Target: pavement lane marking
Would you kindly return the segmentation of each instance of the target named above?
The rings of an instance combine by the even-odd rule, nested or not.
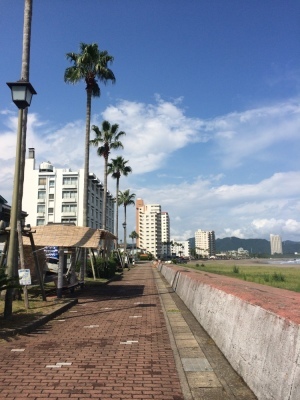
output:
[[[69,366],[73,364],[70,362],[57,362],[56,364],[50,365],[46,365],[46,368],[61,368],[63,366]]]
[[[84,328],[97,328],[100,326],[98,325],[91,325],[87,326],[84,326]]]
[[[21,349],[15,348],[17,349],[11,349],[12,352],[21,352],[25,351],[25,348],[19,348]]]
[[[138,343],[138,341],[136,340],[128,340],[125,342],[120,342],[120,344],[129,344]]]

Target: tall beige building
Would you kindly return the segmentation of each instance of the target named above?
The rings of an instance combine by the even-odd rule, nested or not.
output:
[[[280,236],[278,235],[270,234],[270,238],[271,254],[281,254],[283,253],[282,248],[282,240]]]
[[[203,231],[200,229],[195,232],[195,242],[196,254],[200,255],[204,257],[214,256],[215,254],[215,235],[214,231]]]
[[[161,206],[158,204],[145,204],[142,199],[138,198],[136,201],[136,231],[140,237],[137,240],[137,247],[150,252],[155,257],[159,258],[163,255],[163,251],[168,251],[163,248],[162,242],[168,241],[170,237],[169,228],[170,230],[170,225],[168,213],[164,212],[161,212]]]

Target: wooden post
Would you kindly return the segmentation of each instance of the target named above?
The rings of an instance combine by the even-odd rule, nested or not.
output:
[[[59,256],[58,271],[57,290],[57,298],[62,298],[63,282],[63,278],[64,260],[64,249],[63,247],[59,247]]]
[[[41,274],[40,270],[36,253],[36,250],[32,234],[31,232],[28,232],[32,249],[33,256],[35,265],[35,267],[38,278],[40,284],[42,295],[43,300],[46,301],[46,297]]]

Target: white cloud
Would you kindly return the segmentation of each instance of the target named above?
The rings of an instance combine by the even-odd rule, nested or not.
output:
[[[123,100],[114,106],[110,106],[100,115],[93,116],[93,124],[100,125],[103,118],[118,124],[127,134],[124,140],[124,150],[122,154],[134,171],[121,185],[121,191],[124,185],[147,203],[160,203],[163,210],[169,213],[171,220],[171,235],[178,240],[193,236],[197,229],[213,229],[218,237],[230,236],[249,237],[268,237],[270,233],[281,233],[284,238],[300,240],[298,216],[300,212],[300,188],[297,184],[300,179],[300,171],[281,171],[282,164],[277,160],[265,179],[257,177],[253,183],[230,183],[223,169],[224,164],[231,167],[242,163],[249,158],[254,163],[277,143],[281,146],[288,140],[294,148],[299,135],[300,109],[296,101],[228,115],[205,121],[198,118],[187,117],[180,101],[167,102],[158,97],[155,104],[147,104]],[[27,140],[27,146],[36,148],[37,165],[43,161],[50,161],[57,167],[69,167],[75,170],[83,167],[85,124],[85,120],[78,120],[59,127],[55,126],[49,121],[41,121],[39,115],[29,113]],[[0,166],[1,170],[0,181],[1,195],[10,202],[12,187],[16,139],[17,119],[16,114],[4,112],[0,117],[0,121],[3,127],[0,131]],[[192,178],[200,172],[192,170],[184,173],[179,168],[173,175],[174,179],[168,181],[164,166],[168,166],[169,158],[174,152],[184,151],[189,145],[196,146],[200,143],[209,143],[207,153],[197,151],[195,156],[212,168],[207,174]],[[103,160],[96,155],[96,150],[91,147],[90,158],[90,171],[95,173],[102,181],[103,173]],[[128,209],[129,220],[134,230],[134,207]],[[248,176],[248,169],[240,169],[239,182],[245,182],[243,178]],[[109,181],[109,188],[114,194],[115,182]],[[111,158],[115,157],[118,152],[111,152]],[[211,159],[211,153],[215,155],[216,159]],[[149,173],[156,171],[155,175]]]
[[[122,100],[115,106],[108,107],[102,114],[103,118],[119,124],[121,130],[126,131],[126,137],[122,138],[125,150],[125,158],[131,160],[131,165],[136,174],[141,174],[158,169],[167,163],[168,156],[175,151],[184,147],[190,143],[205,141],[209,140],[207,134],[200,134],[200,128],[202,124],[200,119],[186,117],[183,110],[179,108],[176,103],[167,102],[157,98],[157,104],[147,104]]]
[[[157,190],[135,188],[133,192],[139,192],[146,203],[159,203],[165,211],[168,211],[171,218],[171,235],[180,239],[186,239],[184,231],[194,233],[198,229],[215,230],[217,237],[236,236],[243,238],[269,238],[270,233],[282,234],[285,239],[300,240],[300,230],[296,230],[300,223],[295,219],[299,212],[300,188],[295,184],[300,178],[300,173],[291,172],[287,173],[275,174],[269,178],[252,185],[223,185],[217,186],[213,178],[209,179],[199,178],[192,183],[183,182],[177,185],[170,185],[161,187]]]
[[[295,141],[299,135],[300,117],[300,106],[299,101],[290,101],[285,103],[250,110],[238,113],[233,113],[208,121],[204,126],[204,130],[213,133],[216,147],[214,149],[215,156],[219,158],[224,167],[235,167],[241,165],[247,158],[258,159],[266,151],[281,143]],[[268,153],[269,158],[272,155]]]

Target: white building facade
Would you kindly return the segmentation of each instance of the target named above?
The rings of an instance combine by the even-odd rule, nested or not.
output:
[[[30,148],[28,157],[25,161],[24,190],[22,208],[27,210],[28,216],[25,222],[33,226],[44,225],[51,223],[73,223],[78,226],[83,226],[83,198],[84,170],[74,171],[68,168],[62,169],[55,168],[50,162],[42,162],[37,170],[35,167],[35,150]],[[96,229],[102,229],[102,212],[103,196],[104,192],[102,182],[93,174],[89,174],[88,199],[87,226]],[[107,220],[106,229],[111,232],[114,233],[114,214],[115,204],[114,197],[107,191]]]
[[[171,240],[172,243],[171,248],[172,254],[173,256],[188,257],[190,256],[190,245],[188,240],[186,241],[181,241]]]
[[[205,257],[215,256],[216,249],[215,244],[215,235],[214,231],[204,231],[200,229],[198,229],[195,233],[195,248],[196,254]]]
[[[161,215],[161,253],[160,257],[162,258],[166,258],[170,256],[171,255],[170,246],[170,223],[169,214],[166,212],[162,212]]]
[[[271,255],[276,254],[283,254],[282,247],[282,240],[280,236],[278,235],[270,234],[270,239]]]
[[[167,246],[163,246],[161,242],[168,242],[170,239],[170,222],[168,213],[164,212],[161,212],[161,206],[158,204],[144,204],[143,200],[139,198],[136,201],[136,230],[139,236],[137,240],[137,247],[145,250],[151,253],[155,258],[162,258],[164,250],[167,254]]]

